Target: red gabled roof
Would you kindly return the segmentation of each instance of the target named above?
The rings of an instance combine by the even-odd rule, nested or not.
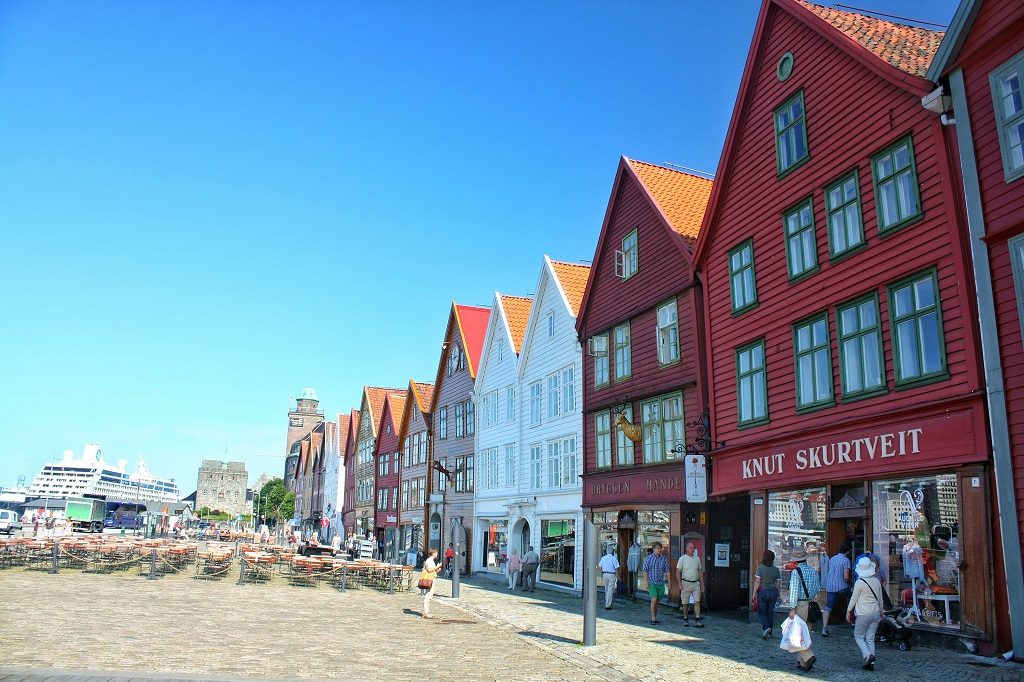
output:
[[[514,353],[518,354],[520,351],[533,301],[532,297],[524,297],[499,294],[500,301],[509,330]]]
[[[348,420],[347,435],[345,439],[345,449],[343,452],[346,456],[350,447],[354,454],[358,433],[360,418],[360,410],[352,409]]]
[[[892,22],[852,12],[839,10],[799,0],[799,4],[832,25],[858,44],[885,62],[907,73],[924,79],[945,33]]]
[[[479,366],[489,318],[491,312],[491,308],[454,304],[456,319],[463,340],[467,358],[468,367],[471,378],[476,379],[476,368]]]

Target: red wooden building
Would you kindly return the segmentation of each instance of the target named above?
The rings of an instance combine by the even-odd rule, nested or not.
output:
[[[772,549],[783,572],[783,599],[789,603],[789,573],[784,567],[793,552],[807,550],[813,565],[848,541],[856,555],[868,548],[880,556],[890,598],[913,608],[915,627],[988,644],[993,636],[989,478],[991,474],[976,320],[956,165],[940,119],[922,107],[920,99],[934,89],[924,76],[944,34],[793,0],[764,0],[695,254],[705,282],[712,430],[719,444],[712,461],[712,494],[750,501],[750,573],[765,549]]]
[[[360,414],[358,410],[352,409],[346,430],[342,435],[343,441],[341,448],[344,474],[343,484],[344,488],[342,508],[343,525],[346,538],[355,533],[356,529],[355,501],[356,497],[356,471],[355,460],[357,436],[359,426]]]
[[[629,569],[630,548],[639,545],[642,559],[654,541],[661,541],[673,566],[686,539],[707,540],[709,521],[703,503],[688,503],[684,482],[685,445],[696,442],[706,411],[701,285],[695,274],[691,254],[712,185],[709,179],[622,157],[619,164],[577,321],[577,331],[586,352],[583,365],[584,483],[582,501],[585,512],[592,512],[599,529],[601,547],[616,545],[622,567],[620,578],[641,595],[647,593],[643,572]],[[737,572],[725,594],[715,592],[715,584],[730,582],[711,580],[711,604],[744,603]],[[671,576],[670,599],[679,598],[675,575]],[[631,425],[640,428],[636,443],[626,435]],[[627,428],[618,427],[620,413]],[[736,525],[722,519],[721,526]]]
[[[933,110],[946,113],[958,148],[970,242],[978,300],[993,452],[996,538],[995,592],[1000,650],[1012,649],[1024,659],[1024,583],[1021,552],[1024,542],[1024,389],[1024,211],[1024,3],[1014,0],[963,0],[928,72],[928,78],[942,88]]]
[[[381,557],[397,562],[397,541],[400,469],[400,442],[401,420],[404,414],[407,392],[403,390],[399,392],[390,392],[386,394],[374,454],[376,473],[374,488],[376,492],[376,510],[375,529],[378,544],[382,549]]]

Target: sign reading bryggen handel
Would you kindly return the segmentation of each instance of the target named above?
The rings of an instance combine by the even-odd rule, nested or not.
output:
[[[713,472],[714,495],[738,491],[777,488],[802,483],[823,483],[845,479],[868,478],[887,474],[926,469],[986,459],[987,455],[983,431],[974,427],[975,409],[968,408],[900,423],[884,423],[830,433],[800,441],[785,441],[773,446],[766,452],[763,446],[717,455]]]

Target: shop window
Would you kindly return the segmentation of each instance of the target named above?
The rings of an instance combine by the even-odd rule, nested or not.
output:
[[[816,570],[821,568],[821,551],[826,545],[827,496],[824,487],[800,490],[768,493],[768,548],[775,553],[775,564],[781,570],[780,605],[788,606],[790,602],[793,554],[797,551],[807,552],[807,565]]]
[[[737,380],[738,422],[739,426],[751,426],[768,422],[764,339],[737,350]]]
[[[828,319],[826,313],[817,317],[800,323],[794,326],[794,341],[795,349],[797,406],[798,410],[818,407],[833,404],[833,383],[830,345],[828,331]]]
[[[825,188],[825,192],[830,256],[834,258],[844,255],[865,244],[864,239],[861,202],[859,187],[859,178],[856,170]]]
[[[484,547],[485,570],[501,572],[507,560],[508,544],[507,524],[495,522],[485,525],[482,539]]]
[[[662,396],[642,403],[642,423],[644,464],[651,464],[681,458],[683,439],[683,424],[682,395],[677,393],[666,396]]]
[[[540,580],[548,582],[573,585],[574,581],[575,549],[576,542],[575,527],[575,519],[568,518],[553,520],[542,520],[541,523]]]
[[[660,542],[663,547],[663,554],[668,559],[670,567],[670,573],[674,571],[675,562],[679,558],[671,556],[671,521],[673,514],[668,511],[637,511],[636,541],[642,548],[640,560],[641,566],[643,561],[652,550],[654,541]],[[646,593],[648,589],[646,577],[641,569],[637,573],[637,590],[641,593]]]
[[[872,163],[878,225],[879,232],[883,233],[900,228],[922,217],[913,148],[911,138],[906,137],[874,157]]]
[[[872,486],[874,525],[874,552],[881,560],[881,580],[892,602],[910,608],[910,620],[938,627],[960,628],[960,566],[962,559],[959,537],[958,498],[957,480],[955,474],[940,474],[909,479],[873,482]]]
[[[873,293],[867,297],[836,308],[838,330],[842,387],[844,399],[885,392],[884,363],[882,337],[877,294]]]
[[[1005,180],[1009,182],[1024,175],[1024,86],[1024,54],[1019,54],[989,77],[994,103],[994,107],[1004,171]]]
[[[784,176],[807,160],[809,156],[804,105],[803,90],[793,96],[774,112],[777,160],[777,172],[780,177]]]
[[[946,362],[937,277],[933,270],[913,277],[888,287],[894,360],[897,386],[944,378],[946,377]]]
[[[616,462],[617,466],[633,466],[635,462],[635,445],[633,441],[626,436],[622,429],[616,427]],[[633,423],[633,412],[632,405],[626,405],[624,409],[623,414],[627,421]]]
[[[757,302],[757,298],[753,248],[752,239],[749,239],[730,251],[728,255],[732,309],[733,314],[737,314],[755,306]]]
[[[596,465],[598,469],[611,467],[611,431],[610,433],[611,419],[610,412],[603,411],[595,415],[595,439]]]
[[[788,272],[790,280],[795,280],[818,270],[817,252],[812,201],[809,199],[783,216]]]

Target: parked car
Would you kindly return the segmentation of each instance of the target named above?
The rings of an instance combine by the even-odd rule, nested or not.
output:
[[[0,510],[0,533],[5,533],[10,536],[15,531],[21,531],[23,526],[16,512],[9,510]]]

